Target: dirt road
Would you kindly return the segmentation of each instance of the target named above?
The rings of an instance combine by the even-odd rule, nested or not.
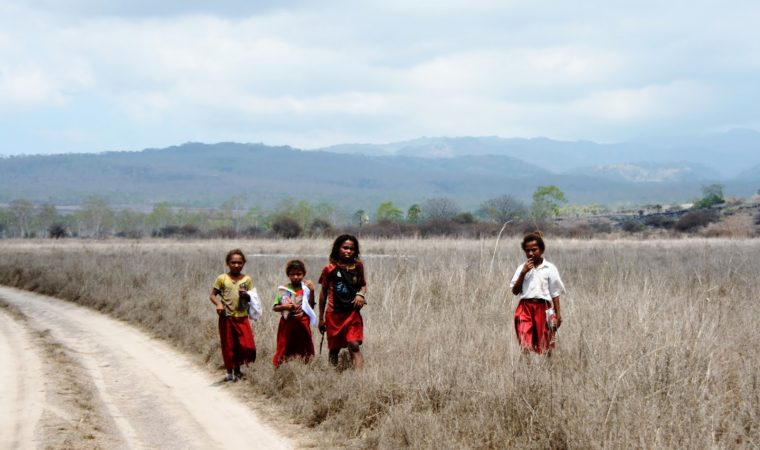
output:
[[[169,347],[125,324],[71,303],[10,288],[0,287],[0,448],[162,448],[260,448],[264,449],[291,448],[295,444],[261,422],[250,409],[238,402],[226,386],[192,365],[187,359]]]

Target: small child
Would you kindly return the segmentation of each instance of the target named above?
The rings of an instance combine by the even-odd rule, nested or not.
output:
[[[235,381],[243,377],[240,367],[243,364],[253,363],[256,358],[256,348],[252,329],[248,317],[248,304],[250,297],[247,292],[253,289],[253,282],[250,277],[242,273],[246,260],[244,253],[239,249],[232,249],[226,256],[227,273],[219,275],[215,281],[209,297],[210,301],[214,304],[219,318],[218,323],[223,361],[227,372],[225,381]]]
[[[301,358],[306,363],[313,357],[315,353],[311,330],[312,319],[317,319],[313,312],[314,300],[314,287],[311,281],[304,279],[306,272],[305,264],[299,260],[291,260],[286,265],[286,274],[290,281],[289,285],[279,286],[272,311],[280,312],[282,316],[278,325],[276,349],[273,359],[274,366],[278,368],[285,360],[293,358]]]
[[[516,309],[514,318],[517,337],[519,342],[525,353],[532,351],[540,354],[545,353],[550,354],[555,345],[554,338],[555,332],[562,322],[560,310],[560,294],[565,292],[565,288],[558,271],[554,265],[543,258],[545,245],[541,235],[536,232],[525,236],[522,241],[521,246],[528,260],[518,267],[510,283],[513,294],[519,296],[520,301]]]
[[[363,342],[363,321],[360,311],[365,306],[366,286],[363,264],[359,257],[360,253],[359,243],[356,237],[344,233],[334,241],[328,263],[324,268],[319,280],[321,287],[319,302],[319,328],[321,333],[326,331],[329,351],[329,360],[332,365],[337,365],[340,349],[348,347],[354,369],[360,371],[363,367],[363,359],[359,348]]]

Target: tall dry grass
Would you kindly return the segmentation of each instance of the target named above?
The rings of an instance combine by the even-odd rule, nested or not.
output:
[[[558,265],[569,292],[562,301],[564,323],[558,335],[558,348],[552,358],[521,358],[514,334],[512,318],[515,302],[506,284],[522,258],[517,239],[506,239],[494,256],[494,240],[416,240],[362,241],[370,290],[365,311],[365,373],[334,372],[322,358],[310,365],[288,364],[274,372],[271,363],[278,317],[270,312],[254,328],[260,358],[251,368],[250,387],[287,410],[297,422],[344,436],[350,446],[377,448],[419,447],[434,448],[709,448],[758,447],[760,443],[760,385],[758,381],[760,335],[755,328],[760,318],[760,240],[548,241],[547,258]],[[223,270],[223,254],[234,245],[253,255],[245,268],[266,298],[285,280],[283,269],[289,254],[303,255],[312,276],[317,277],[331,245],[329,241],[257,241],[160,244],[0,242],[0,282],[76,301],[134,323],[214,366],[220,363],[214,312],[206,297],[215,276]]]

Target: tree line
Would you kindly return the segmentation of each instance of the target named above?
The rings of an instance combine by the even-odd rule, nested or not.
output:
[[[168,238],[212,238],[265,237],[290,238],[328,235],[340,230],[368,236],[384,237],[405,236],[438,236],[442,235],[478,237],[504,231],[513,234],[537,230],[550,230],[571,237],[587,237],[616,230],[632,233],[653,229],[693,232],[722,219],[719,210],[726,202],[721,184],[703,186],[703,194],[689,210],[678,206],[648,205],[611,211],[602,205],[570,205],[564,193],[555,185],[538,186],[528,204],[508,194],[482,201],[473,211],[462,210],[456,202],[446,197],[429,198],[405,208],[398,207],[393,201],[382,201],[373,208],[347,211],[332,203],[285,198],[269,209],[247,205],[244,197],[235,197],[214,208],[182,208],[161,201],[144,210],[116,207],[100,196],[90,196],[70,211],[63,212],[51,203],[35,204],[27,199],[16,199],[0,209],[0,238],[70,237],[89,238],[119,237],[136,239],[145,237]],[[760,226],[760,211],[754,219],[755,225]],[[580,223],[569,224],[579,218],[585,219]]]
[[[292,238],[302,236],[317,236],[339,229],[354,228],[380,232],[384,230],[414,232],[420,230],[424,232],[446,234],[456,227],[477,224],[499,224],[524,221],[545,222],[558,216],[567,202],[564,194],[557,186],[540,186],[533,195],[532,202],[527,204],[508,194],[486,200],[474,211],[463,211],[455,201],[445,197],[430,198],[402,209],[391,201],[380,202],[375,208],[344,211],[337,205],[326,202],[311,203],[306,200],[284,199],[268,210],[258,206],[244,206],[244,198],[234,198],[215,208],[180,208],[165,202],[157,203],[147,210],[113,207],[104,197],[90,196],[70,211],[62,212],[54,204],[46,203],[36,204],[26,199],[16,199],[0,209],[0,238],[66,237],[101,238],[114,236],[127,238],[156,237],[242,237],[266,236]]]

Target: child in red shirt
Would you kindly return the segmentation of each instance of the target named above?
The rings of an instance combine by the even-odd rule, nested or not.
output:
[[[305,264],[299,260],[291,260],[286,265],[286,273],[290,281],[288,285],[279,287],[272,311],[280,312],[282,316],[278,325],[276,350],[273,359],[273,363],[276,368],[286,360],[292,358],[300,358],[307,363],[315,353],[311,330],[311,325],[309,313],[314,305],[314,287],[311,281],[304,279],[306,272]]]
[[[343,348],[348,348],[354,369],[363,370],[363,359],[360,348],[363,342],[363,321],[360,311],[366,303],[366,284],[363,264],[359,257],[360,253],[359,243],[356,237],[344,233],[334,241],[328,264],[324,268],[319,280],[321,287],[319,302],[319,330],[327,333],[330,364],[335,366],[338,362],[339,351]]]

